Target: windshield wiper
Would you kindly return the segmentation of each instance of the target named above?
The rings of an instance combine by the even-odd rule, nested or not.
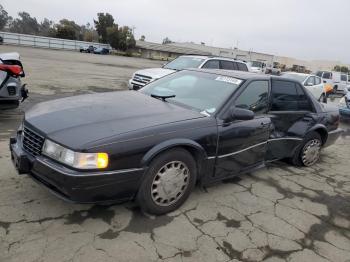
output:
[[[151,97],[158,99],[163,99],[161,100],[166,101],[166,99],[171,98],[173,98],[177,96],[173,94],[174,95],[161,95],[151,94]]]

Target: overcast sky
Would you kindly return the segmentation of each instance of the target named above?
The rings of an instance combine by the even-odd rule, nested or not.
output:
[[[224,47],[234,47],[238,44],[238,48],[304,59],[317,59],[338,60],[350,64],[350,0],[206,0],[65,0],[56,1],[38,0],[1,0],[1,3],[11,16],[15,16],[20,11],[26,11],[36,17],[39,21],[46,17],[56,22],[63,18],[67,18],[75,21],[80,24],[92,23],[98,12],[108,12],[112,14],[119,25],[136,26],[135,34],[138,39],[141,35],[146,35],[146,41],[160,42],[167,36],[174,41],[184,41],[204,42],[208,45]]]

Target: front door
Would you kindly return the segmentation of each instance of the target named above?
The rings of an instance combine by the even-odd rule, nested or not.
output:
[[[215,178],[220,178],[229,177],[242,172],[253,167],[263,163],[267,147],[267,142],[269,135],[271,120],[266,114],[268,107],[269,81],[252,81],[241,93],[234,102],[232,106],[248,109],[255,113],[255,118],[251,120],[245,121],[237,120],[230,123],[226,123],[218,125],[218,134],[219,132],[217,155]]]

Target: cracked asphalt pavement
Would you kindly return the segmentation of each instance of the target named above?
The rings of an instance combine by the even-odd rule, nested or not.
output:
[[[123,89],[129,76],[138,68],[158,66],[161,62],[121,57],[104,57],[78,53],[3,46],[0,52],[15,50],[20,51],[26,70],[31,96],[19,109],[0,113],[0,261],[139,261],[268,261],[272,262],[287,261],[299,262],[338,261],[350,261],[350,124],[341,123],[345,132],[335,145],[325,149],[318,164],[309,168],[297,168],[282,162],[276,162],[261,170],[223,182],[205,189],[196,188],[188,200],[180,209],[165,216],[155,217],[144,214],[131,202],[119,205],[79,205],[63,202],[26,176],[18,176],[12,165],[8,148],[8,139],[15,131],[22,118],[23,112],[37,102],[76,94]],[[94,87],[85,85],[91,81]],[[46,68],[45,74],[39,72]]]

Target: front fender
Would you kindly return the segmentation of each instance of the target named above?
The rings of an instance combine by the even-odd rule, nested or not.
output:
[[[199,154],[200,158],[204,160],[205,159],[207,158],[207,154],[206,152],[201,145],[194,141],[189,139],[170,139],[172,140],[165,141],[155,146],[146,153],[143,158],[141,162],[142,166],[148,166],[149,164],[155,156],[162,152],[175,147],[189,147],[193,149]]]

